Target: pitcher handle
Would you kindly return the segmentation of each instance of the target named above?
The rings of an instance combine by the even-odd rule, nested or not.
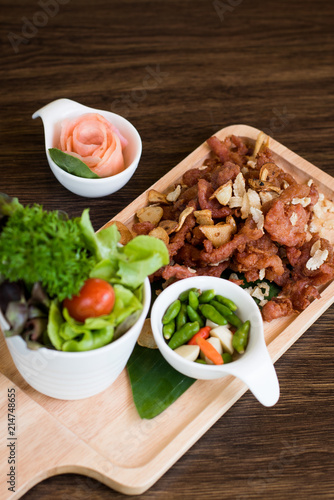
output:
[[[76,102],[66,98],[62,98],[51,102],[46,105],[33,113],[32,118],[35,119],[40,116],[44,122],[45,119],[54,119],[55,117],[59,118],[63,115],[64,111],[68,111],[72,109],[74,111],[87,108],[86,107]]]

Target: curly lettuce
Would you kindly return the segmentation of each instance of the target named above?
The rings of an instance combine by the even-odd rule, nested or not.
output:
[[[0,275],[12,282],[23,280],[26,285],[30,286],[39,281],[49,296],[56,297],[60,300],[78,293],[83,284],[88,277],[91,270],[98,261],[97,256],[87,248],[86,243],[80,223],[80,218],[68,219],[61,211],[46,211],[39,205],[19,207],[9,216],[0,233]]]

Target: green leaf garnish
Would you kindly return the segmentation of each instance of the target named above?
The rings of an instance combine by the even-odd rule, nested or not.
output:
[[[65,171],[73,175],[84,178],[101,178],[96,174],[83,162],[78,158],[64,152],[57,148],[50,148],[48,150],[52,160],[61,168]]]
[[[246,288],[255,287],[260,284],[265,283],[269,285],[269,291],[267,295],[264,295],[264,298],[269,301],[273,298],[279,295],[281,289],[276,283],[268,281],[269,280],[263,279],[261,280],[259,279],[253,282],[247,282],[243,273],[233,271],[238,277],[238,279],[243,280],[244,283],[240,286],[245,289]],[[222,273],[221,277],[228,280],[231,273],[231,269],[227,269]],[[259,306],[260,300],[254,297],[251,298],[256,302]],[[261,306],[258,307],[261,309]]]
[[[142,347],[137,344],[127,364],[127,368],[130,380],[135,405],[141,418],[151,419],[158,415],[167,408],[181,396],[195,381],[195,379],[190,378],[178,372],[163,358],[158,349],[150,349]]]
[[[18,208],[8,219],[0,234],[0,275],[12,282],[23,280],[27,286],[32,286],[35,282],[40,282],[47,293],[52,297],[56,297],[61,301],[65,298],[78,292],[89,275],[90,271],[97,262],[96,256],[88,251],[83,232],[80,218],[66,219],[62,213],[57,211],[48,212],[38,205]]]
[[[241,288],[245,288],[254,287],[261,284],[262,283],[267,283],[269,287],[269,291],[268,295],[264,294],[264,298],[269,301],[270,300],[274,297],[275,297],[280,293],[281,289],[280,287],[273,282],[269,282],[268,280],[264,279],[262,280],[257,280],[253,282],[247,282],[243,285],[241,285]],[[252,297],[255,302],[259,305],[260,301],[257,297]],[[260,308],[261,310],[261,306],[259,306]]]

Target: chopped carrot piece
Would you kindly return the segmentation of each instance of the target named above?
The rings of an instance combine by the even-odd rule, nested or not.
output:
[[[196,339],[199,337],[206,339],[209,337],[211,328],[210,326],[205,326],[207,327],[202,327],[190,340],[188,343],[188,345],[197,345]]]
[[[196,338],[196,342],[205,356],[216,365],[222,365],[224,362],[222,357],[214,347],[206,340],[201,337]]]

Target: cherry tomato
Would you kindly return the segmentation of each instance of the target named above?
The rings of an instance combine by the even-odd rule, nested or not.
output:
[[[78,295],[74,296],[70,299],[65,299],[63,305],[68,309],[69,315],[77,321],[84,322],[86,318],[97,317],[109,314],[113,309],[115,301],[115,293],[113,288],[107,281],[96,278],[89,278],[85,282]]]

